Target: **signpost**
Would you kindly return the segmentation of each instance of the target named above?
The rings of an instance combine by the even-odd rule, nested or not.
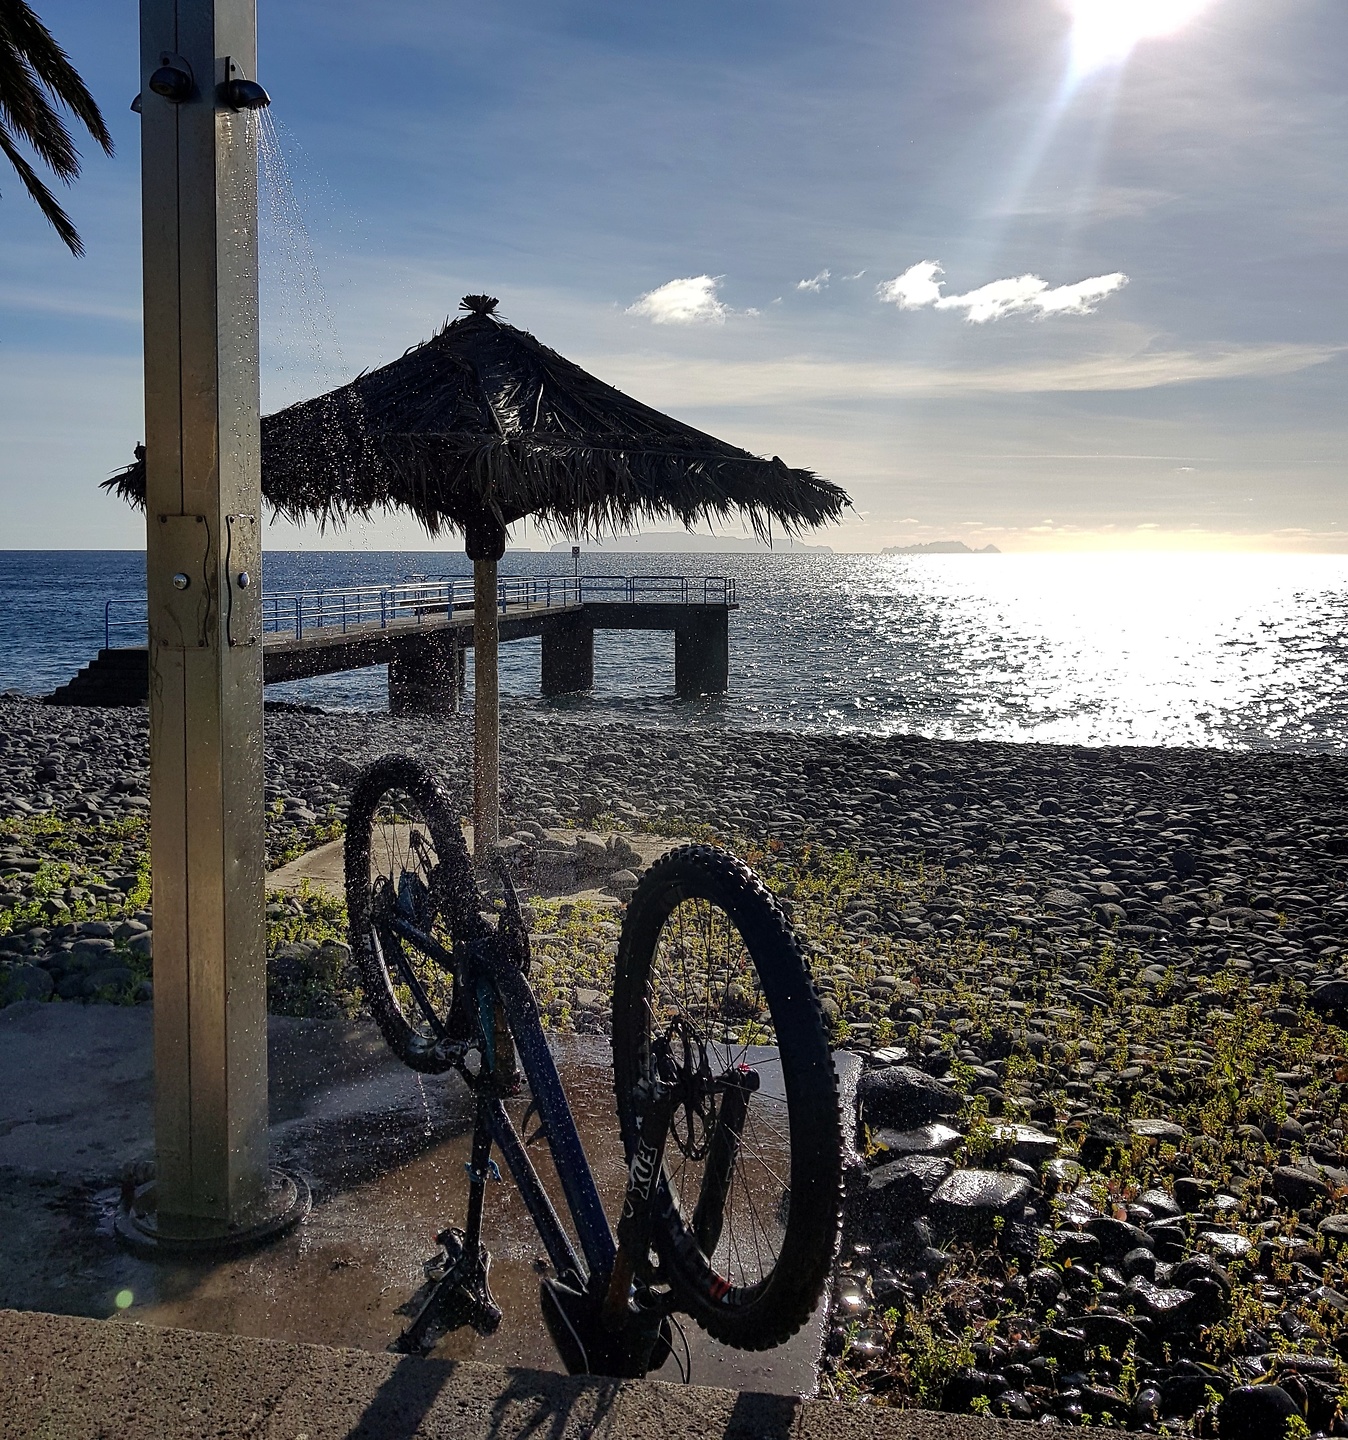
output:
[[[256,27],[254,0],[141,0],[141,92],[151,792],[156,1104],[156,1181],[125,1203],[117,1225],[125,1240],[144,1249],[241,1248],[294,1222],[308,1208],[307,1190],[268,1166],[265,872],[262,698],[256,120],[248,111],[268,101],[255,79]]]

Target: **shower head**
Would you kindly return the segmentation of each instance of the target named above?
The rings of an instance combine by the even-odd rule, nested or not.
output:
[[[229,81],[225,87],[225,98],[230,107],[237,111],[261,109],[271,104],[270,98],[266,90],[256,81],[239,78]]]

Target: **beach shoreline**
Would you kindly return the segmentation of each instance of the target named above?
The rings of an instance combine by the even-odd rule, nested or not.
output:
[[[1316,1424],[1330,1424],[1347,1344],[1348,1276],[1337,1248],[1347,1234],[1348,1008],[1348,757],[1321,754],[1105,748],[655,728],[516,713],[502,726],[503,826],[526,878],[541,838],[577,826],[721,838],[758,866],[801,930],[835,1043],[867,1056],[857,1139],[864,1160],[850,1182],[823,1381],[830,1394],[1024,1417],[1100,1418],[1197,1434],[1224,1400],[1284,1379]],[[0,710],[0,964],[1,984],[22,973],[45,998],[98,999],[97,979],[120,966],[120,1000],[149,981],[152,928],[142,847],[147,827],[144,711],[77,711],[5,698]],[[338,834],[346,789],[362,764],[396,750],[423,757],[467,814],[471,717],[412,718],[270,707],[266,727],[269,854],[274,864]],[[535,979],[555,1028],[602,1032],[617,916],[573,914],[554,904],[535,919]],[[67,860],[84,844],[119,871],[77,903],[124,917],[12,927],[2,920],[43,862],[44,834]],[[295,912],[292,928],[328,924],[327,939],[274,951],[272,961],[341,971],[340,915]]]

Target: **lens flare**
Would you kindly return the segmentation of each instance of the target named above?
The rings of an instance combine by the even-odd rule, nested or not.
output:
[[[1073,20],[1072,41],[1072,69],[1079,76],[1103,67],[1123,61],[1139,41],[1172,33],[1191,21],[1210,4],[1212,0],[1066,0]]]

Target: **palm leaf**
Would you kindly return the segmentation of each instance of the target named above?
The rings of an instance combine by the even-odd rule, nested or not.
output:
[[[106,153],[112,154],[113,142],[94,99],[63,50],[24,0],[0,0],[0,149],[14,167],[29,194],[73,254],[81,255],[84,249],[74,225],[18,147],[20,140],[60,179],[69,184],[80,172],[80,155],[53,101],[65,107],[86,127]]]
[[[111,155],[115,146],[96,102],[64,50],[24,0],[0,0],[0,34],[7,32],[37,76],[52,94],[82,123],[106,154]]]
[[[14,167],[29,194],[62,240],[76,257],[83,255],[84,247],[75,227],[51,192],[14,144],[12,138],[4,126],[0,124],[0,150]]]

